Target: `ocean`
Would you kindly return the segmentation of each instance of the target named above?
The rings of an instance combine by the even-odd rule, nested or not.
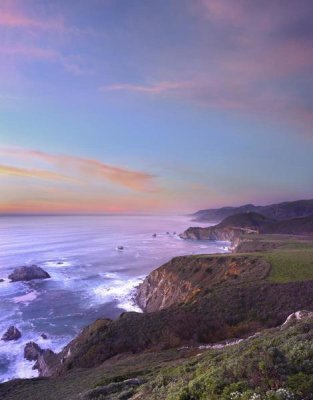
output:
[[[34,341],[44,348],[60,351],[84,327],[98,318],[116,318],[124,311],[140,311],[132,299],[136,287],[148,273],[173,257],[178,255],[225,252],[225,242],[194,242],[180,239],[177,234],[183,231],[192,224],[190,218],[185,216],[16,216],[12,217],[0,217],[0,278],[5,279],[0,284],[0,337],[11,324],[15,326],[22,332],[22,337],[16,341],[5,342],[0,340],[0,383],[15,378],[28,378],[38,376],[37,371],[32,369],[33,363],[26,361],[23,357],[24,345],[29,341]],[[6,278],[16,267],[35,264],[40,266],[51,275],[51,279],[12,283]],[[42,338],[42,334],[46,335],[47,339]],[[118,250],[119,245],[124,250]]]

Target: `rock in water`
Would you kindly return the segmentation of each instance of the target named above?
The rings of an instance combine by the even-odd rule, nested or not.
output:
[[[9,279],[13,282],[20,281],[29,281],[35,279],[45,279],[50,278],[50,275],[45,271],[41,268],[35,265],[31,265],[33,266],[24,266],[17,268],[9,275]]]
[[[1,339],[1,340],[6,341],[17,340],[22,336],[20,331],[14,326],[10,326],[6,332],[3,335]]]
[[[38,357],[42,354],[42,350],[39,346],[39,345],[34,342],[28,342],[25,347],[24,350],[24,358],[29,361],[37,361]]]
[[[33,342],[29,342],[25,345],[24,352],[24,358],[30,361],[36,361],[35,366],[34,364],[33,369],[38,369],[40,376],[49,376],[53,374],[54,369],[58,363],[58,359],[56,354],[52,350],[48,349],[41,349],[37,343]]]

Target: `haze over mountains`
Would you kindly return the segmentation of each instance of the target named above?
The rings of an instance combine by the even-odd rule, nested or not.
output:
[[[263,206],[256,206],[252,204],[248,204],[236,207],[224,207],[216,209],[208,209],[200,210],[193,214],[195,221],[208,221],[217,223],[229,216],[249,212],[255,212],[263,215],[263,216],[277,220],[282,220],[292,218],[303,217],[313,215],[313,198],[308,200],[300,200],[288,202],[285,202]]]

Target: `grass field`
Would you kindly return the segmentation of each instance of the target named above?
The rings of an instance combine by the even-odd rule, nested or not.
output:
[[[293,281],[301,281],[306,280],[313,279],[313,248],[309,249],[305,249],[307,248],[301,250],[295,249],[276,250],[267,254],[262,255],[271,265],[271,270],[268,279],[272,282],[283,283]]]
[[[313,280],[313,238],[297,236],[281,235],[247,235],[243,237],[249,242],[250,253],[223,254],[218,257],[233,257],[237,256],[256,257],[261,257],[271,264],[271,269],[267,278],[270,282],[277,283],[285,283],[295,281]],[[207,255],[194,255],[193,258],[212,258],[217,256]],[[252,251],[263,247],[263,251]],[[260,244],[264,245],[261,247]]]
[[[313,238],[297,236],[279,235],[261,235],[255,240],[258,242],[262,242],[268,244],[269,246],[274,243],[277,247],[273,249],[259,253],[263,257],[271,264],[271,269],[268,278],[269,281],[279,283],[284,283],[294,281],[300,281],[313,279]]]

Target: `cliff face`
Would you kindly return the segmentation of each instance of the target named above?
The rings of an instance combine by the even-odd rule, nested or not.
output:
[[[124,313],[116,320],[108,324],[104,321],[100,320],[93,324],[67,346],[59,356],[59,366],[53,375],[62,375],[71,370],[96,367],[112,357],[130,354],[137,354],[148,350],[155,352],[185,346],[197,346],[204,343],[213,343],[232,338],[244,337],[268,327],[274,327],[284,322],[288,316],[299,308],[313,311],[313,281],[299,282],[292,282],[285,284],[272,284],[265,281],[261,283],[253,282],[249,284],[237,285],[226,285],[221,288],[212,289],[197,296],[192,301],[172,305],[159,311],[148,313]]]
[[[313,235],[313,216],[294,218],[282,221],[276,221],[253,212],[247,212],[249,213],[238,214],[225,218],[222,222],[217,225],[203,228],[201,227],[190,227],[179,236],[184,239],[199,240],[209,240],[230,241],[234,249],[239,238],[243,235],[258,233],[265,234],[277,234],[300,235]]]
[[[192,301],[196,296],[204,293],[204,291],[216,287],[228,285],[239,284],[243,282],[260,281],[266,277],[270,269],[270,265],[265,261],[260,258],[240,256],[234,257],[217,255],[219,256],[199,256],[177,257],[149,274],[144,281],[139,287],[136,299],[139,305],[144,311],[151,312],[159,310],[179,303]]]
[[[196,294],[196,289],[193,287],[191,282],[187,280],[181,280],[178,275],[179,274],[171,273],[162,268],[155,271],[145,278],[144,282],[140,286],[136,296],[136,300],[139,306],[145,311],[155,311],[169,306],[173,304],[182,302]]]
[[[208,240],[227,241],[231,242],[243,234],[257,233],[257,231],[253,229],[248,228],[230,227],[224,227],[215,226],[211,227],[204,228],[198,227],[190,227],[179,236],[183,239],[200,240]]]

